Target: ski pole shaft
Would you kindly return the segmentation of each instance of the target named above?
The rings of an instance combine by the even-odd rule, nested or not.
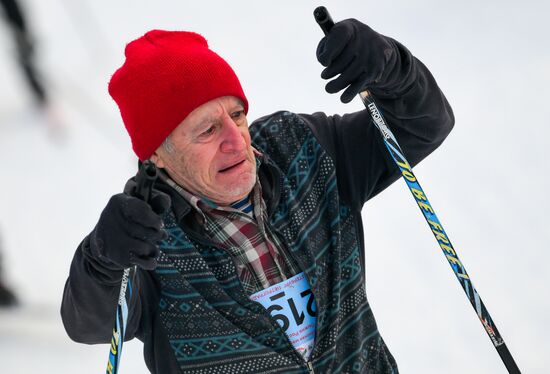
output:
[[[380,132],[386,147],[400,170],[402,175],[433,233],[440,247],[447,259],[454,273],[462,287],[489,337],[510,374],[520,374],[520,371],[503,340],[482,300],[473,285],[470,278],[465,269],[434,211],[412,170],[412,168],[406,159],[402,150],[393,134],[387,125],[385,120],[374,99],[367,89],[358,93],[363,103],[370,113],[374,124]],[[315,9],[314,16],[317,22],[325,34],[329,32],[334,23],[326,8],[321,6]]]
[[[132,279],[135,272],[135,267],[133,268],[128,268],[124,269],[122,278],[116,312],[116,319],[111,340],[111,344],[106,372],[106,374],[114,374],[118,373],[119,365],[124,339],[128,315],[128,301],[131,297],[133,292],[131,279]],[[127,294],[127,289],[130,288],[129,294]]]
[[[134,291],[133,286],[136,269],[136,266],[124,269],[121,284],[116,312],[116,319],[112,337],[106,374],[117,374],[119,366],[128,318],[128,303],[131,298]],[[157,170],[155,164],[148,160],[141,164],[135,178],[136,182],[136,188],[130,193],[134,196],[146,202],[150,201],[153,185],[157,177]]]

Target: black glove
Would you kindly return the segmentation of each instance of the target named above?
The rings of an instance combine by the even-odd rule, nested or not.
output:
[[[164,193],[153,189],[149,203],[143,201],[128,194],[135,190],[135,181],[131,178],[126,185],[125,192],[112,196],[102,213],[98,223],[90,235],[90,249],[93,256],[110,269],[117,270],[130,267],[136,265],[147,270],[153,270],[156,266],[156,259],[160,253],[156,243],[167,237],[162,228],[162,220],[160,216],[170,207],[170,197]]]
[[[325,68],[320,76],[324,79],[329,79],[339,74],[339,77],[329,82],[325,88],[328,93],[335,93],[347,87],[341,96],[341,101],[345,103],[350,102],[355,95],[367,88],[372,88],[384,83],[384,73],[391,70],[397,59],[395,49],[391,39],[379,34],[368,26],[354,19],[348,19],[335,24],[330,31],[320,42],[317,48],[317,59]]]

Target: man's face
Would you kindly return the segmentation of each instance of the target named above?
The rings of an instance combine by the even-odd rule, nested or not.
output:
[[[206,197],[220,205],[227,205],[246,197],[252,189],[256,180],[256,163],[249,133],[247,120],[242,102],[235,97],[227,96],[212,100],[196,108],[172,132],[167,146],[161,145],[150,159],[159,167],[164,168],[173,180],[189,191],[197,195]]]

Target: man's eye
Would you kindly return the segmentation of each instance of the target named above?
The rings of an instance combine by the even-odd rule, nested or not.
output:
[[[206,136],[213,134],[215,130],[214,126],[212,126],[210,127],[206,130],[201,133],[201,135]]]
[[[236,111],[231,114],[231,116],[232,118],[237,119],[244,115],[244,110],[238,110],[240,111]]]

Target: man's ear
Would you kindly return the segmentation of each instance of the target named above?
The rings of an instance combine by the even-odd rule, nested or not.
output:
[[[159,149],[157,149],[150,158],[151,161],[155,164],[157,168],[164,168],[165,164],[160,154],[159,153]]]

